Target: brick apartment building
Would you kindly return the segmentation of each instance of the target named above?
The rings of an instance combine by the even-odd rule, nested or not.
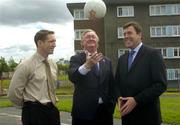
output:
[[[112,60],[113,66],[115,68],[117,64],[118,57],[129,50],[124,47],[123,38],[123,31],[122,27],[126,22],[133,21],[137,21],[143,28],[143,43],[151,46],[158,49],[162,52],[167,68],[168,87],[172,87],[175,88],[180,87],[180,0],[104,0],[105,4],[106,4],[107,10],[106,14],[104,18],[93,21],[89,20],[85,18],[83,10],[85,3],[68,3],[67,6],[70,12],[74,18],[74,30],[75,34],[74,47],[75,52],[78,52],[82,50],[80,45],[81,37],[81,33],[86,29],[90,28],[96,31],[100,39],[100,45],[99,49],[104,55],[108,57]]]

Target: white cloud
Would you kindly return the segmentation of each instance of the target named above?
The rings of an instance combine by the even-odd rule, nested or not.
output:
[[[34,37],[35,33],[41,29],[47,29],[55,31],[56,39],[57,37],[56,47],[54,53],[51,57],[56,60],[60,58],[64,58],[69,59],[74,53],[74,32],[73,19],[68,10],[65,3],[84,2],[88,0],[45,0],[47,1],[41,0],[34,0],[28,1],[28,5],[23,6],[24,0],[0,0],[0,32],[1,36],[0,45],[0,56],[4,56],[8,60],[12,55],[15,60],[19,60],[29,56],[33,54],[36,50],[36,47],[34,41]],[[34,13],[37,11],[33,11],[32,6],[34,9],[34,5],[36,5],[38,12],[38,14]],[[38,3],[43,2],[44,8]],[[4,11],[4,7],[8,7],[7,11]],[[52,13],[56,12],[56,14],[54,15],[48,13],[48,12]],[[24,6],[28,7],[22,11]],[[53,8],[52,12],[47,10]],[[17,5],[21,7],[16,9]],[[45,12],[41,10],[46,10]]]
[[[19,27],[0,26],[1,41],[0,48],[0,56],[2,56],[6,58],[10,58],[12,56],[17,59],[18,57],[18,59],[27,57],[27,55],[29,55],[33,54],[36,49],[34,41],[34,37],[35,33],[41,29],[46,29],[55,31],[55,34],[57,39],[55,51],[53,56],[51,56],[55,59],[64,58],[68,59],[73,53],[74,52],[73,43],[74,36],[73,27],[73,23],[71,22],[63,24],[65,25],[56,24],[52,24],[39,22],[37,23],[32,24],[17,26]],[[24,51],[23,49],[22,46],[27,47],[25,46],[30,46],[32,50],[31,51],[29,50],[27,51],[24,47]]]

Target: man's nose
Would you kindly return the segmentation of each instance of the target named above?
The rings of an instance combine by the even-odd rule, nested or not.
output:
[[[53,47],[56,47],[56,43],[55,44],[54,42]]]
[[[93,40],[93,37],[90,37],[90,40]]]
[[[127,37],[129,36],[127,34],[123,34],[125,39]]]

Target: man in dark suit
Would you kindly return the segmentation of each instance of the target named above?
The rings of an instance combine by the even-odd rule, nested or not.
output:
[[[109,59],[105,57],[103,57],[102,53],[97,53],[98,43],[99,39],[95,31],[89,29],[82,34],[82,41],[81,43],[83,47],[84,51],[84,52],[78,54],[71,57],[70,61],[69,78],[74,84],[75,91],[74,92],[73,98],[72,117],[72,125],[113,125],[113,115],[115,105],[113,97],[113,92],[114,78],[113,76],[111,63]]]
[[[142,28],[138,23],[134,22],[128,22],[123,26],[125,46],[130,49],[129,53],[122,55],[119,59],[115,78],[118,90],[117,89],[118,95],[118,103],[121,114],[122,121],[122,125],[161,125],[161,118],[160,105],[159,96],[165,91],[167,86],[166,71],[162,56],[158,50],[148,47],[142,43]]]

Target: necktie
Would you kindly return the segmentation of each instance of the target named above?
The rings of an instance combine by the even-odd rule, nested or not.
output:
[[[53,104],[57,103],[56,102],[55,92],[54,85],[54,81],[52,77],[51,69],[48,61],[46,60],[42,61],[45,63],[46,69],[47,80],[48,94]]]
[[[98,63],[94,65],[94,71],[97,76],[99,76],[99,63]]]
[[[128,70],[130,70],[133,60],[133,56],[135,52],[133,49],[129,54],[128,59]]]

